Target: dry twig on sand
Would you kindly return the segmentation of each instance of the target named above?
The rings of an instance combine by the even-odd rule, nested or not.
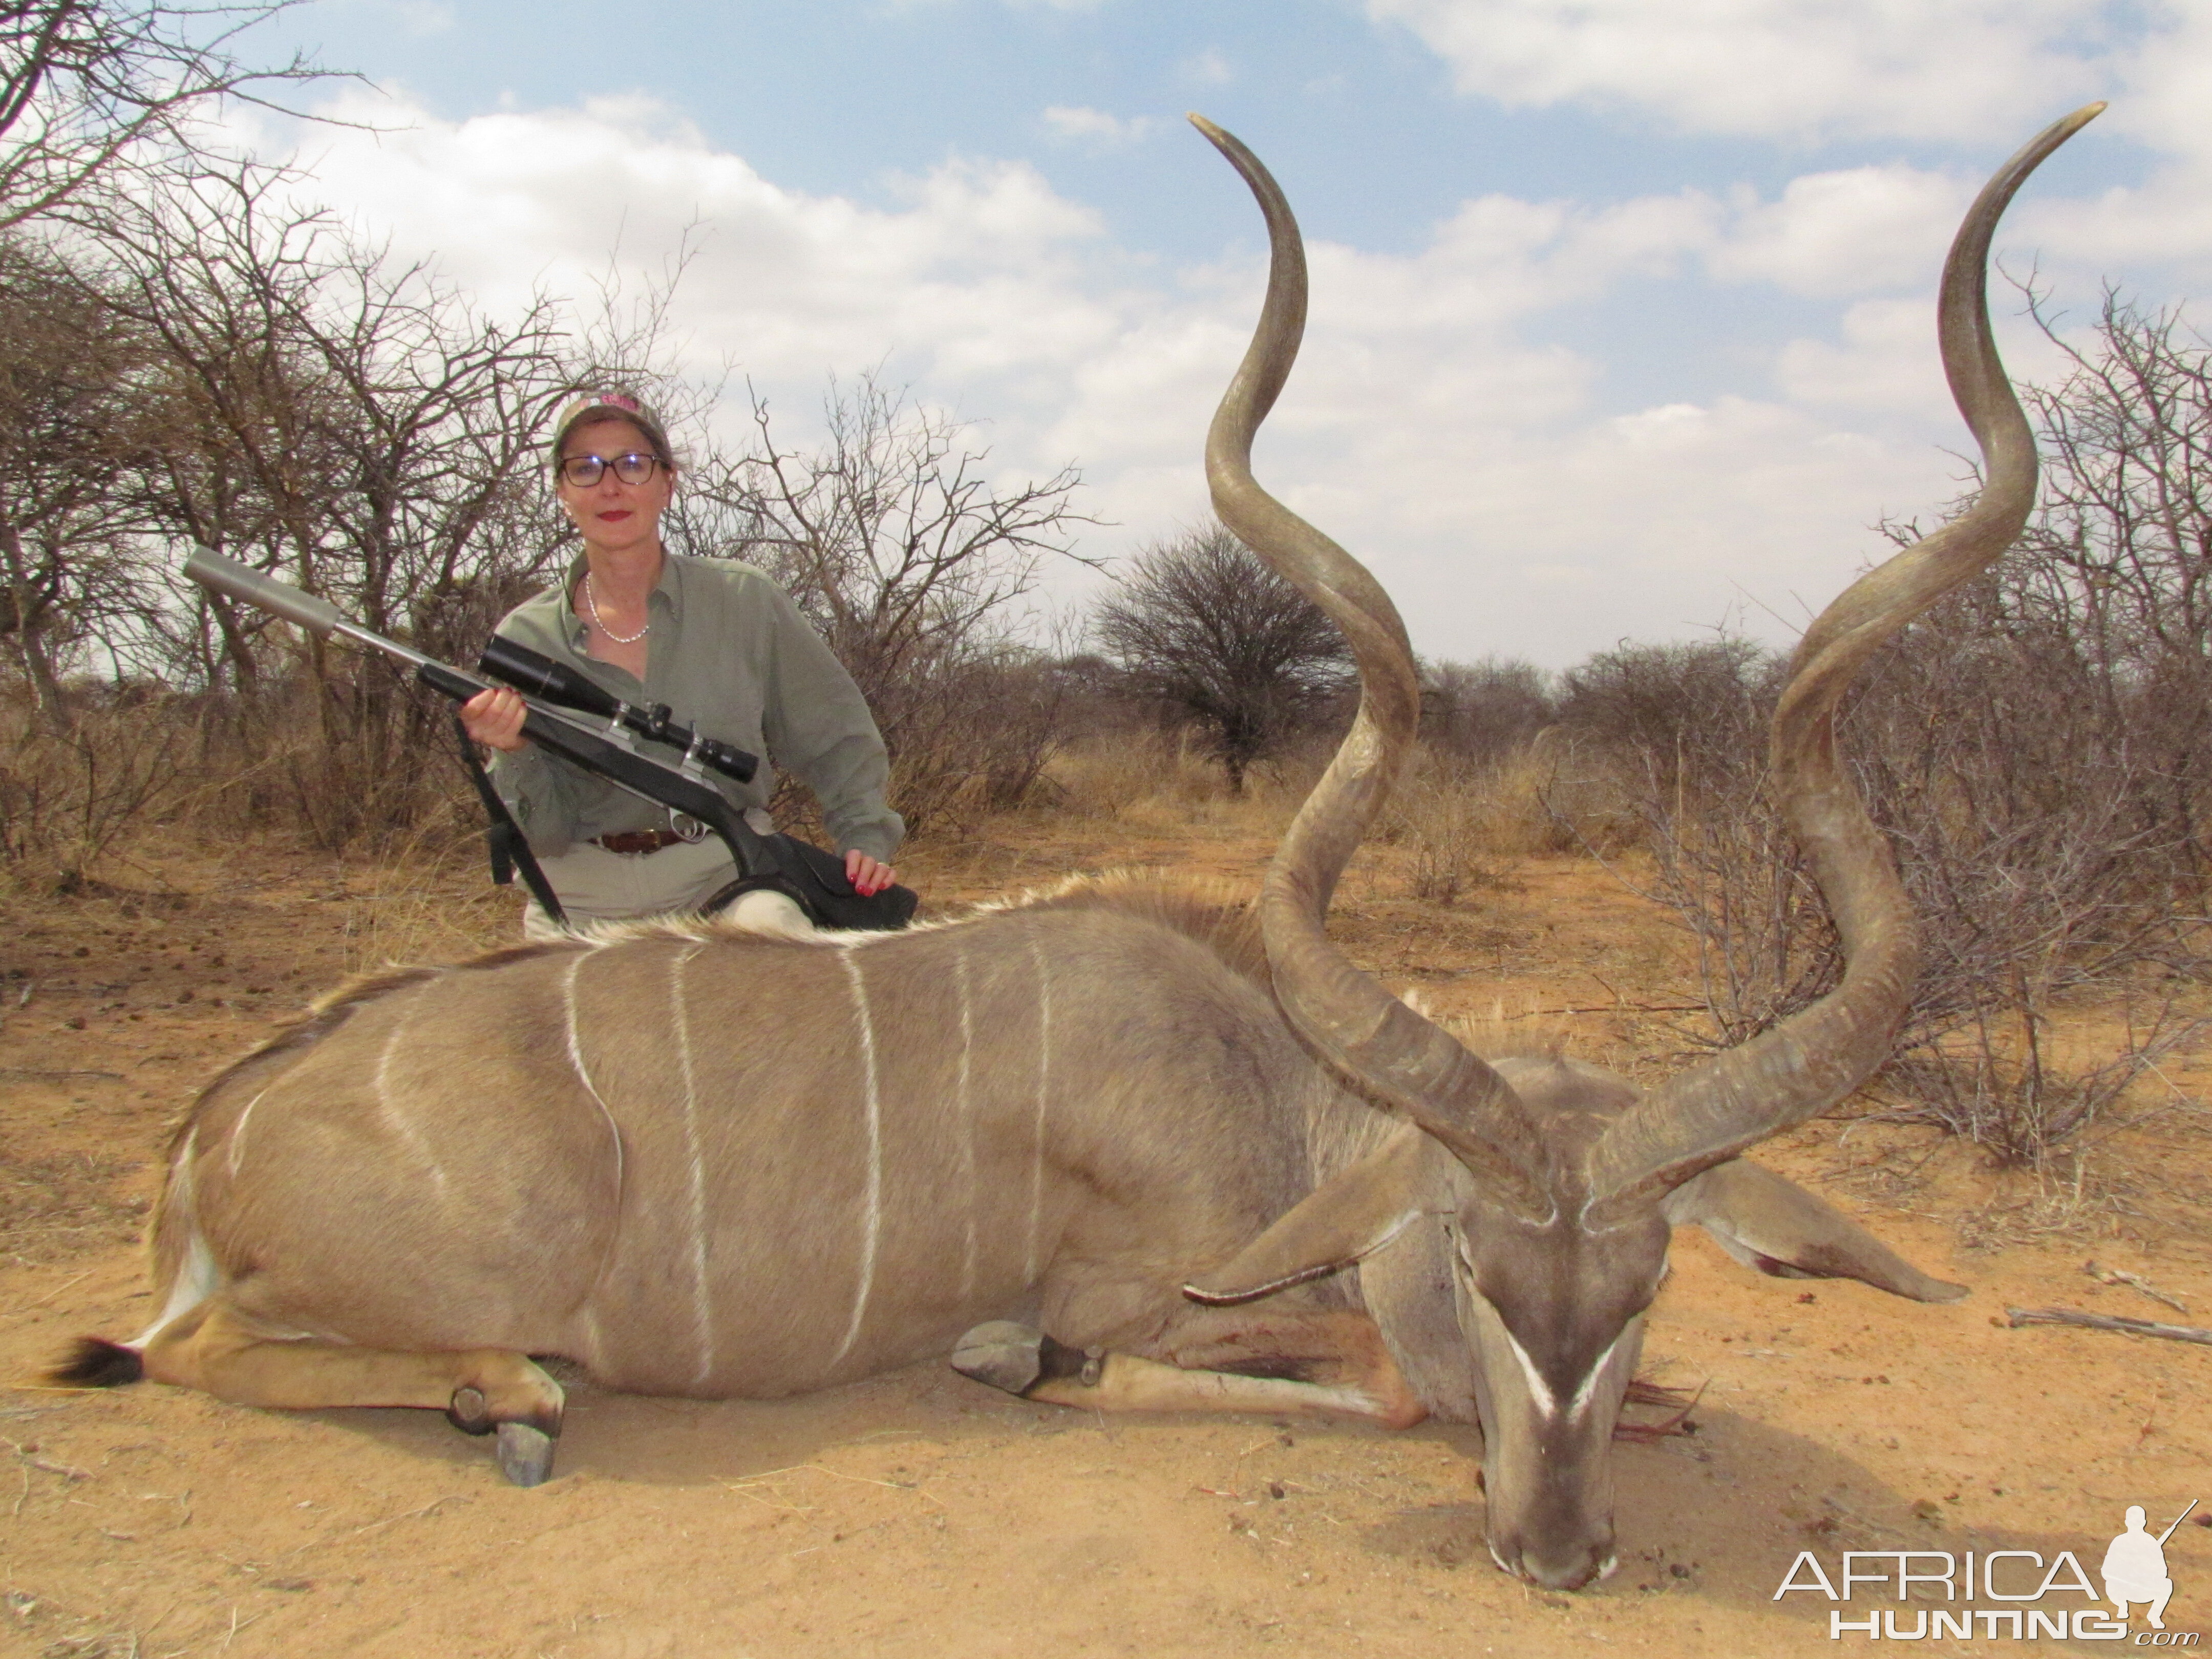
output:
[[[2168,1339],[2212,1346],[2212,1330],[2118,1316],[2099,1315],[2068,1309],[2026,1310],[2007,1307],[2009,1326],[2014,1328],[2031,1324],[2061,1324]]]
[[[2123,1269],[2106,1269],[2094,1260],[2084,1261],[2084,1273],[2101,1283],[2129,1285],[2148,1297],[2185,1314],[2187,1310],[2185,1303],[2179,1297],[2155,1287],[2139,1274]]]

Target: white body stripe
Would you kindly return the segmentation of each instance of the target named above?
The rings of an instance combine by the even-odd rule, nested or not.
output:
[[[1045,1121],[1050,1083],[1049,1052],[1052,1033],[1051,982],[1044,960],[1032,938],[1028,949],[1033,965],[1038,1000],[1038,1042],[1033,1136],[1032,1178],[1024,1261],[1024,1285],[1035,1283],[1038,1270],[1045,1139]]]
[[[864,979],[854,952],[848,949],[841,952],[841,960],[852,990],[858,1030],[867,1144],[863,1230],[860,1243],[860,1263],[855,1297],[848,1325],[830,1363],[836,1365],[851,1351],[861,1329],[872,1287],[881,1223],[881,1188],[882,1158],[879,1084],[872,1016]]]
[[[580,1054],[574,986],[580,968],[592,952],[578,952],[572,959],[562,984],[567,1054],[577,1078],[605,1120],[614,1147],[615,1211],[617,1232],[624,1183],[624,1149],[619,1128],[611,1112],[592,1080]]]
[[[234,1178],[238,1175],[247,1126],[254,1110],[267,1092],[266,1089],[257,1093],[240,1114],[229,1135],[227,1158],[228,1172]]]
[[[447,1176],[424,1135],[392,1099],[388,1077],[389,1066],[407,1026],[404,1017],[397,1019],[381,1047],[372,1083],[380,1111],[414,1154],[428,1168],[434,1188],[442,1197],[447,1185]]]
[[[124,1346],[142,1350],[162,1328],[200,1304],[220,1288],[221,1277],[210,1249],[195,1223],[177,1276],[162,1311],[151,1325]]]
[[[973,1293],[977,1269],[979,1193],[976,1170],[971,1079],[973,1028],[969,966],[965,952],[956,945],[954,949],[955,980],[960,1010],[960,1035],[956,1092],[962,1167],[966,1191],[965,1224],[960,1296],[963,1304]]]
[[[715,1358],[707,1252],[707,1224],[703,1157],[699,1132],[695,1079],[684,988],[684,968],[702,946],[695,945],[674,957],[671,969],[671,995],[673,1030],[682,1081],[684,1121],[689,1170],[695,1334],[699,1356],[694,1382],[703,1386],[713,1372]]]

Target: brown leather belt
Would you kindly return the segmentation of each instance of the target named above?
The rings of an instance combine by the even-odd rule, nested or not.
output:
[[[593,843],[614,853],[635,855],[649,854],[671,846],[685,843],[685,838],[669,829],[655,828],[646,830],[616,833],[592,838]]]

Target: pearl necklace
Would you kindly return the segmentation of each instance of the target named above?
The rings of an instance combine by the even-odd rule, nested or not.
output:
[[[626,636],[616,634],[605,623],[596,604],[591,575],[587,571],[583,586],[586,605],[592,622],[611,642],[624,645],[635,642],[646,637],[651,627],[648,606],[646,621],[637,632]]]

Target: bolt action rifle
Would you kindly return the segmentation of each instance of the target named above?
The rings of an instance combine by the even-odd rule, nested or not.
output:
[[[322,637],[334,635],[409,663],[419,682],[459,704],[503,681],[525,694],[524,735],[543,748],[653,804],[691,818],[723,841],[735,863],[739,878],[709,900],[707,909],[719,908],[745,890],[763,887],[786,893],[818,925],[862,928],[902,927],[916,906],[916,895],[896,885],[865,899],[853,890],[836,855],[782,835],[760,836],[706,775],[709,769],[743,784],[757,774],[757,757],[674,722],[666,704],[641,710],[623,702],[564,665],[495,636],[480,659],[481,674],[469,673],[345,619],[334,605],[203,548],[187,560],[184,574],[210,590],[273,614]],[[505,885],[517,870],[537,901],[557,923],[566,919],[524,838],[465,739],[462,750],[489,817],[495,881]],[[683,750],[673,764],[640,750],[639,738]]]

